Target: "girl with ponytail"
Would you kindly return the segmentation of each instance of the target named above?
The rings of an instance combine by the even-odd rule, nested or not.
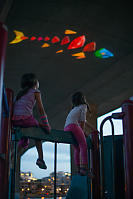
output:
[[[26,73],[28,74],[24,74],[21,79],[21,89],[18,93],[15,99],[14,106],[13,115],[12,120],[13,126],[18,127],[24,128],[33,127],[38,127],[40,126],[44,128],[47,133],[49,133],[51,129],[50,125],[49,124],[46,112],[45,112],[41,97],[41,93],[39,89],[39,82],[35,75],[36,74],[30,73]],[[38,154],[38,158],[36,162],[37,165],[42,169],[47,169],[47,167],[43,158],[42,144],[40,140],[35,140],[35,144],[37,149]],[[23,138],[19,141],[18,146],[18,150],[20,150],[23,146],[23,148],[27,148],[29,143],[29,139]],[[35,105],[36,103],[37,105],[37,107],[40,114],[40,118],[41,122],[40,123],[34,118],[33,113],[33,109]]]
[[[93,178],[93,174],[88,170],[88,152],[86,140],[85,136],[85,124],[87,123],[88,126],[93,130],[95,130],[95,128],[90,124],[86,121],[86,117],[87,109],[91,114],[90,110],[89,105],[86,101],[85,97],[82,92],[77,92],[73,94],[72,99],[72,109],[69,113],[66,119],[65,125],[64,127],[64,131],[71,131],[73,134],[78,144],[79,145],[73,145],[74,149],[74,160],[76,165],[78,169],[78,173],[82,175],[87,175],[92,178]]]

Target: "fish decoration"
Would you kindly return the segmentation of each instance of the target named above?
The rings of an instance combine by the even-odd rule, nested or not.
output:
[[[112,53],[108,50],[104,48],[102,48],[96,51],[94,52],[96,53],[94,53],[96,57],[101,58],[107,58],[115,56],[112,54],[114,53]]]
[[[96,42],[91,42],[86,45],[85,46],[83,49],[83,52],[92,52],[96,50]]]
[[[70,41],[70,37],[68,36],[66,36],[62,39],[61,44],[62,45],[64,45],[69,43]]]
[[[85,53],[83,52],[79,52],[81,53],[72,54],[72,56],[77,57],[77,59],[81,59],[86,58]]]
[[[60,42],[60,38],[56,36],[54,36],[51,41],[51,43],[56,43]]]
[[[41,48],[47,48],[51,46],[51,45],[52,44],[56,44],[57,43],[61,45],[61,46],[65,45],[69,44],[68,45],[67,49],[70,50],[79,49],[84,48],[78,53],[70,54],[77,59],[82,59],[86,58],[86,53],[94,52],[94,54],[97,58],[101,58],[103,59],[111,57],[115,56],[114,55],[114,54],[108,50],[104,48],[99,48],[101,49],[96,50],[96,42],[94,41],[90,42],[85,45],[86,41],[86,36],[84,35],[79,36],[75,38],[71,41],[70,36],[67,35],[73,35],[77,34],[77,32],[70,30],[65,30],[64,34],[66,35],[61,39],[57,36],[53,36],[55,37],[51,38],[48,36],[43,37],[41,36],[38,37],[34,36],[29,37],[25,36],[23,32],[15,30],[14,31],[14,32],[16,36],[9,44],[16,44],[21,42],[25,40],[35,41],[36,40],[40,42],[44,42],[41,46]],[[56,50],[56,54],[59,54],[65,52],[63,51],[65,50],[61,49],[57,51]],[[50,45],[50,41],[51,43]]]
[[[83,36],[85,35],[78,37],[73,40],[68,47],[68,49],[74,49],[79,48],[84,46],[85,40],[85,36]]]

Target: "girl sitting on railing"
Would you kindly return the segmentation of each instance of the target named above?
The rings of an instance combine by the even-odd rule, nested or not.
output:
[[[31,127],[38,127],[40,126],[44,128],[47,133],[49,133],[51,129],[48,120],[46,113],[44,109],[39,88],[39,82],[35,75],[36,74],[30,73],[26,74],[24,74],[21,79],[21,89],[18,93],[15,99],[13,111],[13,115],[12,120],[13,126],[18,127],[24,128]],[[43,158],[42,142],[39,140],[35,140],[35,144],[37,149],[38,154],[38,158],[36,162],[37,165],[42,169],[47,169],[47,167]],[[18,146],[18,151],[19,151],[23,148],[27,148],[29,143],[29,139],[27,138],[23,138],[19,141]],[[33,108],[36,103],[37,103],[37,107],[40,114],[40,116],[41,122],[39,123],[33,116]]]
[[[85,136],[88,136],[86,135],[85,134],[85,124],[86,124],[94,131],[96,130],[93,126],[86,121],[86,118],[87,108],[90,113],[90,111],[89,106],[86,101],[85,96],[80,92],[76,92],[72,97],[72,105],[73,105],[72,109],[69,113],[66,119],[64,130],[65,131],[71,131],[73,134],[76,140],[78,145],[74,145],[74,157],[75,163],[78,169],[78,173],[82,175],[87,175],[92,178],[93,177],[94,177],[92,173],[88,170],[88,152],[86,140]],[[81,160],[80,158],[81,156]]]

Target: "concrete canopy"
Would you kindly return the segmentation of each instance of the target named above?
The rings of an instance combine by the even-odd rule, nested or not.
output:
[[[114,57],[106,59],[95,58],[94,53],[86,53],[86,58],[84,59],[78,60],[71,56],[74,53],[82,52],[82,49],[68,50],[67,45],[62,47],[60,43],[54,44],[48,43],[52,46],[48,48],[41,48],[41,45],[45,42],[39,41],[30,41],[29,39],[25,40],[20,43],[12,45],[8,44],[7,50],[6,63],[5,80],[6,86],[12,88],[16,92],[18,91],[19,87],[20,78],[23,73],[32,72],[36,73],[40,82],[40,90],[41,90],[45,108],[52,125],[55,128],[63,128],[64,123],[68,108],[70,107],[71,96],[75,91],[79,90],[83,91],[90,103],[95,103],[98,107],[98,116],[108,112],[120,106],[122,101],[133,95],[133,86],[132,82],[133,72],[133,66],[132,62],[133,52],[133,39],[132,12],[130,9],[130,5],[126,5],[116,1],[96,1],[78,0],[56,1],[52,0],[46,1],[41,0],[37,1],[33,0],[14,0],[6,17],[5,22],[8,28],[9,34],[9,41],[13,40],[15,36],[12,30],[17,30],[23,32],[25,36],[31,37],[32,36],[43,37],[48,36],[52,39],[56,34],[61,40],[64,36],[64,30],[69,29],[77,32],[77,34],[70,36],[71,40],[78,36],[85,35],[86,37],[86,44],[92,41],[96,41],[96,49],[105,48],[111,51],[114,55]],[[65,52],[56,55],[56,51],[61,49]]]

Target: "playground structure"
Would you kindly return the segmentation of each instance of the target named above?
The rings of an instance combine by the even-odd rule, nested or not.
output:
[[[100,140],[99,135],[95,132],[88,138],[89,142],[88,147],[90,151],[91,157],[90,166],[93,173],[94,171],[95,178],[92,182],[85,177],[74,176],[72,179],[72,183],[70,187],[70,191],[67,197],[72,199],[75,198],[75,193],[77,198],[81,195],[74,191],[74,189],[77,190],[77,186],[80,186],[81,190],[81,193],[87,193],[81,197],[83,198],[102,199],[108,198],[115,199],[120,198],[127,199],[131,199],[133,194],[132,186],[133,182],[132,169],[133,165],[132,156],[133,147],[132,149],[133,137],[132,132],[133,126],[132,122],[133,114],[133,102],[129,100],[122,103],[122,113],[114,114],[103,121],[101,125],[100,132]],[[67,135],[64,131],[52,130],[51,135],[41,135],[33,136],[30,132],[24,131],[20,129],[15,129],[15,133],[11,135],[11,122],[12,104],[13,94],[12,90],[8,89],[5,90],[3,85],[4,69],[5,51],[7,32],[3,25],[1,23],[0,28],[0,89],[0,122],[1,120],[0,129],[0,195],[5,199],[9,198],[14,199],[15,197],[14,183],[15,183],[16,160],[17,150],[16,151],[17,141],[23,136],[28,137],[34,139],[39,138],[42,140],[55,142],[55,199],[56,197],[56,159],[57,143],[66,143],[71,144],[76,143],[70,131]],[[113,123],[112,119],[123,119],[124,136],[114,136],[114,130]],[[12,139],[14,146],[15,152],[14,165],[13,170],[9,173],[10,145]],[[112,136],[107,137],[103,137],[103,125],[108,119],[111,123],[112,131]],[[77,178],[81,178],[83,181],[83,183],[76,185]],[[41,129],[37,129],[37,131],[42,131]],[[9,174],[11,180],[9,183]],[[82,185],[86,185],[84,187],[82,190]]]

